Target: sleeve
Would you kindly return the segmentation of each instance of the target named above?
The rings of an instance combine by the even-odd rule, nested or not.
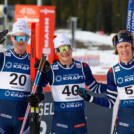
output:
[[[2,70],[4,59],[4,53],[0,53],[0,72]]]
[[[98,83],[93,76],[90,68],[86,63],[83,63],[83,69],[85,77],[85,83],[86,85],[92,92],[97,93],[102,93],[106,92],[107,86],[106,84]]]
[[[107,95],[104,97],[93,97],[93,99],[92,103],[94,103],[105,107],[112,108],[116,100],[118,94],[117,89],[117,87],[114,81],[114,78],[112,68],[108,71],[107,76],[107,89],[105,94]]]
[[[37,89],[38,92],[42,92],[43,91],[43,87],[47,86],[48,82],[51,86],[53,79],[52,70],[50,69],[49,71],[45,73],[43,72],[40,79]]]

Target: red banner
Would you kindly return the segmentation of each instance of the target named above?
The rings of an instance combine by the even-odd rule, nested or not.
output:
[[[27,48],[27,52],[31,54],[32,58],[31,67],[31,80],[33,81],[35,77],[35,72],[34,67],[35,59],[40,59],[43,53],[47,56],[47,60],[51,63],[53,62],[54,58],[54,47],[53,43],[55,26],[55,7],[53,6],[45,6],[27,5],[16,5],[15,8],[15,21],[17,21],[21,19],[25,19],[27,22],[32,31],[34,31],[34,35],[33,32],[31,36],[31,41],[29,41]],[[36,25],[32,27],[32,23],[35,23]],[[34,56],[36,57],[33,57]]]
[[[35,30],[36,26],[36,23],[32,23],[31,26],[31,43],[30,52],[31,56],[30,57],[30,67],[31,65],[30,71],[31,81],[35,81],[34,80],[36,76],[36,72],[38,72],[34,69],[34,65],[36,61],[36,34]]]
[[[28,23],[28,24],[31,29],[31,23],[35,22],[36,24],[36,56],[38,59],[41,58],[43,52],[47,56],[50,63],[54,60],[54,49],[53,42],[55,26],[55,7],[53,6],[45,6],[27,5],[16,5],[15,8],[15,19],[16,21],[21,19],[25,19]],[[28,53],[29,51],[29,47],[31,46],[28,46]]]
[[[40,48],[42,48],[43,53],[46,55],[49,62],[52,63],[54,59],[54,44],[53,46],[54,33],[55,17],[55,7],[53,6],[41,6],[40,9],[40,24],[39,28],[40,33],[38,34],[40,34],[39,38],[40,36],[39,43],[40,43],[37,47],[38,50],[41,50]],[[41,52],[39,51],[37,53],[37,57],[41,57]]]

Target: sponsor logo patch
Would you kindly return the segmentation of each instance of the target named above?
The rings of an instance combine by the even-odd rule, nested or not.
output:
[[[62,77],[59,75],[56,76],[56,81],[59,82],[62,80]]]
[[[66,128],[68,128],[68,125],[57,123],[56,125],[59,127]]]
[[[10,52],[6,52],[5,55],[11,57],[11,53]]]
[[[119,125],[122,126],[129,127],[129,124],[121,122],[119,122]]]
[[[58,65],[53,65],[53,70],[58,70],[59,69]]]
[[[5,114],[1,113],[0,116],[3,117],[10,119],[12,119],[12,116]]]
[[[80,124],[74,125],[74,128],[77,128],[85,126],[85,123]]]
[[[76,68],[82,68],[80,63],[76,63]]]
[[[120,76],[117,80],[118,85],[119,84],[122,84],[123,82],[123,78],[121,77]]]
[[[24,119],[24,117],[18,117],[18,121],[20,121]]]
[[[83,104],[79,102],[75,103],[74,102],[70,103],[61,103],[60,106],[62,109],[67,108],[78,108],[83,106]]]
[[[8,62],[5,64],[6,68],[11,68],[12,67],[12,63],[10,62]]]
[[[120,67],[118,66],[116,67],[115,68],[115,72],[116,72],[120,71]]]

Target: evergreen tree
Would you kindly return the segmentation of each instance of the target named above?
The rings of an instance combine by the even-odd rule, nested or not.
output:
[[[78,22],[77,26],[82,29],[85,30],[95,31],[99,31],[101,30],[106,32],[107,33],[116,32],[121,29],[125,29],[126,25],[127,10],[128,0],[42,0],[43,3],[42,4],[48,6],[46,5],[51,6],[51,5],[56,7],[56,28],[66,28],[70,17],[78,17]],[[11,5],[20,4],[33,5],[37,5],[37,0],[25,0],[27,1],[21,0],[11,0],[13,1],[8,1],[8,4]],[[4,1],[2,1],[1,4],[4,4]]]

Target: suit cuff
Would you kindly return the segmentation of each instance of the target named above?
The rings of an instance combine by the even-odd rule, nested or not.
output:
[[[92,95],[89,101],[90,103],[93,102],[93,97]]]

